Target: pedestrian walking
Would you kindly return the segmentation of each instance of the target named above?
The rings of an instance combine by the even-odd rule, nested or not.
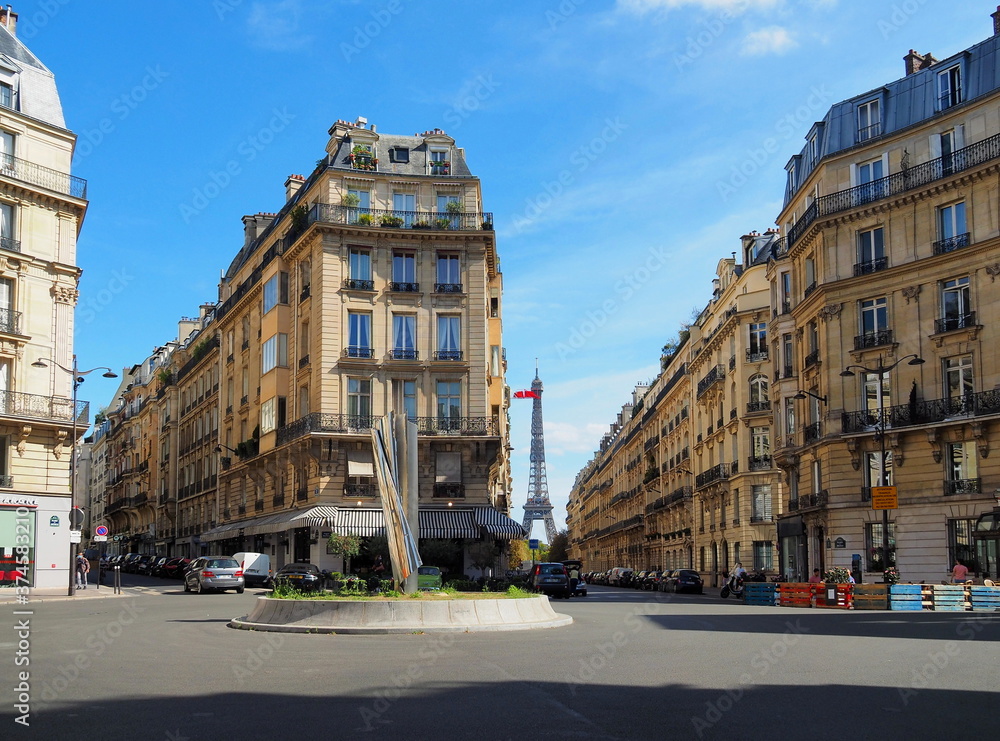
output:
[[[86,589],[88,576],[90,569],[89,560],[85,558],[84,554],[81,552],[77,554],[76,569],[76,587],[82,589]]]

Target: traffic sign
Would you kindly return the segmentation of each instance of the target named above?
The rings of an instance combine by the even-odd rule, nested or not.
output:
[[[107,535],[95,535],[93,539],[94,542],[105,542],[109,539]]]
[[[70,534],[69,541],[71,543],[82,543],[82,531],[78,530],[69,530],[69,536]]]
[[[109,532],[107,526],[100,525],[95,528],[95,536],[104,536],[105,541]]]
[[[884,510],[897,509],[898,505],[897,486],[880,486],[871,488],[871,501],[873,510]]]
[[[70,529],[77,529],[81,528],[85,519],[84,511],[79,507],[73,507],[69,513]]]
[[[539,539],[529,539],[529,550],[539,550]]]

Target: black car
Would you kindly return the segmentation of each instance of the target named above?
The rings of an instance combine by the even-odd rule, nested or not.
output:
[[[323,583],[323,576],[319,569],[316,565],[308,563],[290,563],[280,568],[273,576],[272,583],[274,587],[287,586],[303,591],[309,591],[319,589]]]
[[[685,592],[690,592],[698,594],[703,594],[703,581],[698,572],[690,569],[680,569],[669,572],[668,576],[661,581],[663,591],[676,593]]]
[[[669,572],[657,570],[647,572],[641,588],[645,590],[654,591],[659,591],[662,578]]]
[[[158,575],[157,570],[159,568],[167,561],[167,557],[155,557],[155,556],[148,561],[140,565],[138,573],[151,576]]]

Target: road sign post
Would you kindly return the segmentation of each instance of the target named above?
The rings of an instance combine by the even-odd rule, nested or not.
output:
[[[878,486],[871,488],[871,501],[873,510],[893,510],[898,508],[897,486]]]

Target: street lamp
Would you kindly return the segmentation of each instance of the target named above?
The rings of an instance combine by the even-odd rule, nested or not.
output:
[[[925,363],[924,359],[915,354],[906,355],[887,365],[880,353],[878,363],[875,368],[853,364],[849,365],[840,373],[841,377],[854,377],[855,373],[851,369],[856,369],[865,373],[877,375],[879,379],[879,413],[876,430],[880,446],[879,487],[886,487],[885,440],[886,417],[885,410],[885,395],[882,386],[884,377],[904,361],[908,361],[908,365],[916,366]],[[888,569],[889,543],[889,520],[888,509],[882,508],[882,561],[883,573]],[[884,582],[889,583],[888,577],[884,576]]]
[[[794,394],[792,398],[799,400],[806,399],[807,397],[811,397],[825,404],[827,403],[827,397],[818,395],[812,392],[805,390],[798,390],[796,394]]]
[[[74,353],[72,368],[68,368],[50,358],[40,358],[32,363],[32,367],[47,368],[47,363],[50,363],[63,371],[72,374],[72,434],[70,472],[70,509],[71,517],[76,508],[75,490],[77,427],[77,393],[79,385],[84,382],[86,376],[95,371],[104,370],[102,377],[107,378],[115,378],[119,377],[109,368],[103,366],[86,370],[80,370],[77,363],[77,358]],[[76,548],[74,543],[70,542],[69,547],[69,575],[68,596],[75,596],[75,558]],[[69,525],[72,529],[72,518]]]

